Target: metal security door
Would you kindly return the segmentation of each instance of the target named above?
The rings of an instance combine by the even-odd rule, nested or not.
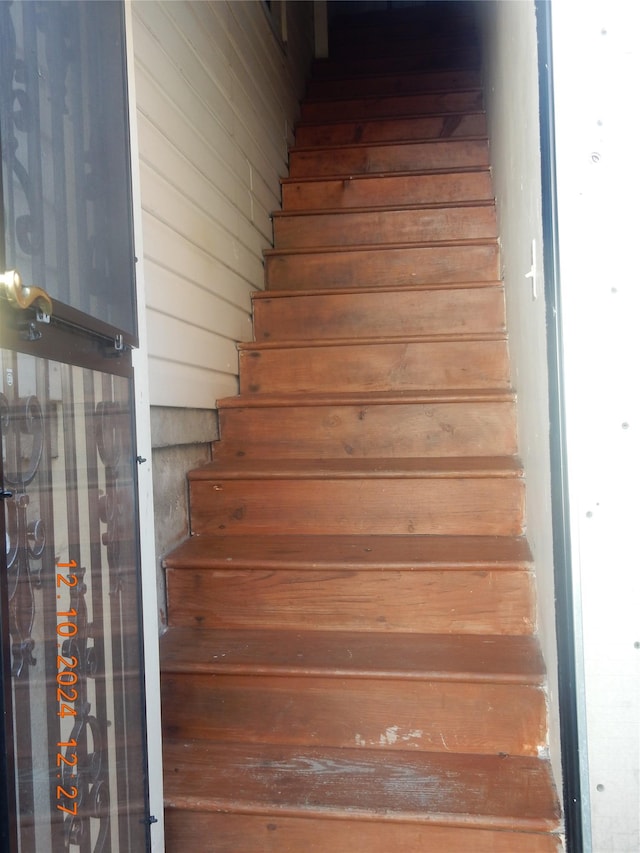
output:
[[[1,685],[4,710],[2,821],[5,848],[22,853],[56,853],[60,851],[141,853],[149,848],[141,610],[131,349],[136,343],[134,265],[131,217],[123,11],[121,2],[0,2],[0,126],[4,257],[0,257],[0,414],[4,550],[0,571]]]

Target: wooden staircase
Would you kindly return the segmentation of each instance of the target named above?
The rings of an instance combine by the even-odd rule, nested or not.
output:
[[[510,386],[504,302],[476,42],[464,3],[428,4],[426,10],[362,17],[334,32],[334,59],[317,63],[283,187],[284,210],[274,215],[275,248],[266,253],[266,291],[254,295],[255,343],[240,345],[240,396],[220,401],[221,436],[212,464],[190,473],[192,537],[166,559],[169,627],[161,642],[167,851],[202,853],[416,853],[547,853],[561,849],[559,809],[546,754],[545,673],[535,636],[534,581],[525,531],[523,473],[517,457],[514,394]]]

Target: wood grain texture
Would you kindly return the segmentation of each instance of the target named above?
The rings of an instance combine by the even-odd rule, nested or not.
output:
[[[221,535],[190,537],[163,559],[163,564],[170,568],[269,568],[286,567],[298,569],[350,569],[365,568],[369,570],[404,569],[414,571],[434,569],[516,569],[527,570],[531,568],[532,555],[525,537],[475,536],[469,535],[457,536],[375,535],[363,536],[311,536],[285,535],[275,532],[267,536],[248,536],[240,538]]]
[[[441,168],[454,169],[460,167],[477,167],[489,165],[488,140],[482,139],[452,139],[376,144],[372,143],[360,145],[331,147],[322,149],[292,150],[290,154],[289,173],[291,177],[324,176],[382,173],[389,171],[412,171],[416,172]]]
[[[378,391],[459,388],[469,389],[509,388],[507,345],[505,339],[467,335],[464,341],[459,335],[451,339],[405,339],[401,341],[368,339],[357,342],[314,341],[309,343],[273,345],[268,344],[240,345],[241,376],[240,393],[301,393],[346,392],[358,390]]]
[[[455,240],[493,238],[497,237],[497,227],[494,202],[459,202],[455,206],[432,204],[428,206],[377,210],[364,210],[282,213],[274,216],[274,240],[278,248],[354,245]]]
[[[540,688],[543,670],[536,643],[530,638],[441,636],[413,638],[405,635],[306,632],[301,634],[278,631],[220,631],[172,628],[163,638],[163,701],[165,730],[170,737],[303,744],[310,735],[314,745],[441,751],[476,753],[536,754],[544,737],[544,698]],[[537,731],[538,743],[527,741]]]
[[[445,752],[473,754],[504,754],[536,756],[544,746],[546,735],[546,709],[544,692],[537,686],[444,681],[325,677],[306,678],[262,673],[258,679],[253,675],[165,674],[162,680],[163,716],[166,735],[173,738],[194,738],[223,742],[326,746],[338,748],[360,748],[369,750]]]
[[[489,287],[437,289],[429,288],[378,290],[357,289],[334,292],[302,292],[295,297],[285,294],[262,292],[253,299],[255,340],[259,342],[275,341],[404,337],[432,335],[453,335],[457,333],[506,333],[506,325],[503,287]]]
[[[471,853],[560,853],[563,844],[557,835],[517,831],[505,831],[418,824],[384,823],[345,818],[337,820],[207,812],[180,811],[169,808],[165,814],[165,823],[167,851],[196,851],[200,853],[280,853],[386,853],[396,850],[406,853]]]
[[[463,282],[496,281],[500,278],[498,246],[496,240],[447,243],[441,245],[366,247],[325,251],[308,249],[303,251],[270,250],[265,253],[266,283],[268,290],[322,289],[322,288],[425,285],[438,285]]]
[[[199,741],[175,742],[165,741],[164,760],[171,788],[167,796],[167,806],[216,811],[257,811],[271,815],[345,817],[451,825],[536,831],[558,830],[559,816],[547,765],[536,759],[514,756],[476,756],[445,754],[320,749],[262,745],[259,755],[250,747],[233,744],[215,744]]]
[[[222,532],[241,534],[277,531],[314,534],[385,533],[406,533],[451,535],[474,534],[513,536],[523,533],[524,486],[521,481],[510,479],[456,479],[386,478],[377,481],[366,479],[254,479],[227,481],[191,481],[191,525],[194,534]]]
[[[278,458],[338,458],[460,456],[470,455],[507,456],[516,453],[515,401],[472,400],[458,403],[393,403],[349,404],[348,396],[343,405],[338,398],[329,405],[321,405],[287,406],[226,408],[220,411],[220,426],[226,437],[225,441],[215,448],[216,458],[256,458],[270,454]]]
[[[161,642],[164,673],[185,674],[310,676],[321,677],[410,680],[528,685],[543,686],[545,671],[537,640],[530,636],[477,636],[454,634],[425,634],[420,636],[377,632],[323,632],[316,630],[295,631],[248,629],[231,630],[183,627],[175,627],[162,634]]]
[[[392,205],[468,201],[493,198],[489,171],[483,167],[445,172],[433,171],[420,174],[408,173],[389,175],[355,175],[339,178],[288,179],[282,182],[283,206],[286,211],[301,210],[344,209],[363,207],[375,208]]]
[[[358,143],[421,140],[457,137],[487,137],[486,115],[482,112],[457,114],[403,117],[388,119],[383,118],[361,121],[349,121],[322,123],[299,123],[296,128],[296,148]]]
[[[347,569],[229,569],[168,569],[167,576],[169,624],[189,627],[306,630],[311,624],[318,630],[356,631],[425,634],[455,633],[473,635],[530,635],[535,627],[532,576],[520,569],[482,570],[436,569],[426,572],[387,569],[372,571]]]

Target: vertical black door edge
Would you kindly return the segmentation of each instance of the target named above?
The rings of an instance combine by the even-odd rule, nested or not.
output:
[[[0,546],[2,550],[0,557],[0,744],[0,852],[8,853],[17,849],[15,802],[15,771],[13,759],[13,715],[11,685],[11,653],[10,644],[8,588],[7,584],[5,513],[3,504],[0,499]],[[0,149],[0,273],[5,272],[4,214],[3,195],[2,153]],[[0,455],[0,488],[4,488],[4,478],[1,452]],[[2,440],[0,424],[0,442]]]
[[[557,211],[553,74],[552,57],[551,0],[535,0],[538,40],[543,238],[543,252],[545,287],[548,361],[553,545],[554,552],[559,695],[564,812],[567,853],[583,853],[583,822],[581,792],[581,768],[580,764],[575,645],[575,632],[566,452],[566,441],[561,313],[561,292]]]

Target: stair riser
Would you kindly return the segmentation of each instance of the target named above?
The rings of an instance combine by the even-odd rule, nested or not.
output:
[[[505,331],[504,293],[501,287],[471,289],[407,290],[332,293],[253,299],[255,337],[257,342],[414,336],[437,334],[476,333],[501,333]]]
[[[421,72],[402,74],[348,77],[344,79],[311,79],[307,89],[308,100],[319,99],[389,95],[398,95],[449,90],[479,88],[482,84],[481,75],[478,70],[461,69]]]
[[[281,290],[314,289],[349,287],[379,287],[442,284],[482,281],[495,281],[500,278],[498,245],[494,242],[480,245],[408,247],[396,249],[382,249],[374,248],[357,251],[268,254],[266,258],[267,289]]]
[[[467,115],[431,116],[421,116],[364,122],[353,122],[301,125],[296,128],[296,147],[399,141],[422,140],[445,138],[487,136],[486,118],[482,112]]]
[[[346,179],[329,179],[308,181],[286,182],[282,188],[284,209],[288,211],[301,210],[344,209],[360,207],[375,207],[486,200],[493,199],[490,172],[486,170],[479,172],[457,172],[441,174],[386,176],[365,176]]]
[[[218,533],[237,534],[263,533],[332,534],[387,534],[499,535],[508,536],[523,534],[523,482],[512,478],[446,479],[335,479],[301,480],[196,481],[191,483],[191,514],[192,532],[197,535]]]
[[[274,743],[321,746],[440,752],[444,749],[451,752],[474,754],[499,753],[535,756],[545,743],[545,702],[542,690],[534,686],[426,681],[279,677],[263,675],[259,678],[248,676],[196,674],[180,675],[164,675],[162,686],[164,726],[169,738],[196,738],[247,743]]]
[[[356,120],[380,117],[425,115],[447,113],[477,112],[483,110],[483,99],[481,90],[473,89],[459,92],[439,92],[409,95],[362,99],[346,99],[339,101],[302,102],[300,120],[313,122],[322,121]]]
[[[404,390],[481,389],[507,389],[509,384],[507,342],[490,340],[470,342],[427,342],[341,345],[286,347],[259,350],[245,349],[240,351],[241,393],[307,393]]]
[[[225,439],[214,447],[215,458],[274,458],[302,459],[410,457],[513,456],[516,452],[515,404],[511,402],[481,403],[368,405],[230,409],[220,410],[221,431]]]
[[[389,243],[419,243],[434,241],[497,238],[497,230],[495,210],[493,205],[425,209],[372,211],[308,214],[296,214],[277,216],[274,220],[275,245],[279,248],[298,248]]]
[[[329,820],[247,814],[183,811],[168,808],[165,812],[165,825],[167,850],[197,851],[201,853],[315,853],[386,853],[395,850],[405,853],[424,853],[430,851],[441,853],[559,853],[563,845],[553,836],[528,833],[442,827],[435,825],[401,824],[390,822],[359,821],[355,819]]]
[[[290,155],[289,177],[317,177],[325,175],[351,175],[382,173],[392,171],[422,171],[436,169],[453,169],[465,167],[483,167],[489,165],[488,144],[486,140],[449,139],[434,141],[362,146],[292,151]]]
[[[381,571],[247,570],[167,570],[168,611],[171,625],[224,628],[308,630],[311,625],[315,630],[440,634],[444,633],[530,635],[534,627],[532,576],[524,570],[506,568],[498,571],[478,570]]]

